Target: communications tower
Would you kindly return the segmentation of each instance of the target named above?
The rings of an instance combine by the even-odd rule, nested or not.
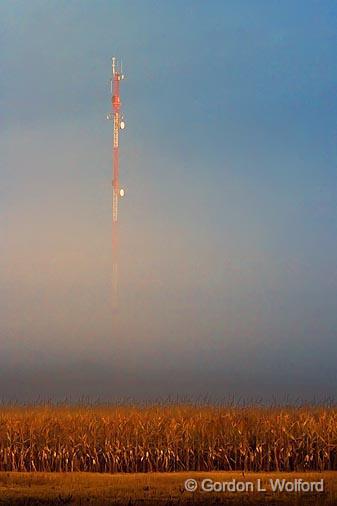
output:
[[[113,121],[112,152],[112,274],[113,292],[115,300],[117,300],[118,286],[118,215],[119,199],[124,196],[124,189],[120,187],[119,178],[119,130],[125,129],[125,122],[123,116],[120,111],[121,104],[120,97],[120,83],[124,78],[121,64],[114,56],[112,59],[112,76],[110,81],[111,95],[111,111],[106,118]]]

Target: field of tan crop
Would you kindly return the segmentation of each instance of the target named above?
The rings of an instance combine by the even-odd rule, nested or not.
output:
[[[239,408],[181,405],[160,405],[147,407],[99,406],[70,406],[0,407],[0,471],[84,472],[118,473],[197,471],[283,471],[312,471],[337,470],[337,408]]]

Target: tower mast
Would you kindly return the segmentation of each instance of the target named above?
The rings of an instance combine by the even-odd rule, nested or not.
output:
[[[119,130],[124,129],[125,125],[123,117],[120,112],[121,101],[120,100],[120,81],[124,79],[121,69],[121,64],[119,64],[114,56],[112,60],[111,97],[111,112],[108,116],[108,119],[113,120],[112,156],[112,277],[114,298],[117,299],[118,287],[118,209],[119,199],[124,196],[124,190],[120,188],[119,177]]]

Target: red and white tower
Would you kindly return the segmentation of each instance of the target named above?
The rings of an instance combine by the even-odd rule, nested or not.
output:
[[[118,285],[118,215],[119,199],[124,196],[124,189],[120,187],[119,178],[119,129],[123,130],[125,127],[125,122],[120,110],[121,103],[120,98],[120,83],[124,78],[122,71],[121,64],[118,63],[114,56],[112,60],[111,97],[111,112],[106,118],[113,121],[112,155],[112,254],[113,258],[112,269],[112,275],[113,287],[115,298],[117,297]]]

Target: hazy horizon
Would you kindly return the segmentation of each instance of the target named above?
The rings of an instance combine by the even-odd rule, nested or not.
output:
[[[336,84],[337,5],[333,2],[202,1],[134,3],[130,1],[64,2],[29,1],[0,3],[1,200],[0,205],[1,246],[0,267],[0,373],[2,398],[28,401],[40,398],[134,398],[142,400],[176,396],[225,398],[233,394],[245,398],[322,398],[333,396],[337,386],[337,172]],[[122,58],[126,77],[120,90],[127,128],[121,135],[121,181],[127,192],[120,209],[119,308],[111,310],[111,123],[104,120],[110,109],[109,79],[112,54]]]

